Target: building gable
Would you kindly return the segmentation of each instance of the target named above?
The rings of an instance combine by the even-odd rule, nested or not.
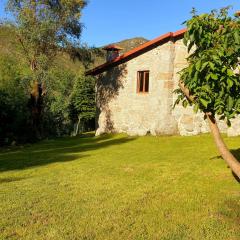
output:
[[[170,32],[163,35],[157,38],[147,42],[131,50],[120,56],[109,62],[107,62],[93,69],[86,72],[86,75],[92,75],[94,76],[102,73],[113,67],[118,66],[118,65],[126,62],[136,57],[153,49],[160,45],[165,43],[170,40],[177,40],[181,38],[183,38],[184,34],[186,31],[186,29],[183,29],[176,32]]]

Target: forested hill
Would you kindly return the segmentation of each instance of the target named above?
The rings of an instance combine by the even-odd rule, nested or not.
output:
[[[18,43],[14,31],[15,30],[10,27],[4,25],[0,25],[0,55],[2,56],[6,55],[10,57],[12,57],[21,62],[23,61],[24,57],[23,58],[22,53],[20,50],[20,46],[18,46]],[[79,70],[84,68],[82,63],[76,59],[75,61],[71,61],[71,60],[67,54],[66,54],[60,53],[62,54],[59,54],[56,60],[56,64],[60,67],[63,67],[72,71],[76,74]]]
[[[0,52],[1,56],[6,54],[11,56],[20,60],[22,59],[21,52],[20,53],[19,48],[17,45],[16,37],[13,30],[9,27],[2,25],[0,25]],[[82,64],[79,60],[75,59],[75,62],[71,60],[68,55],[64,54],[59,54],[56,61],[57,65],[62,66],[66,68],[75,72],[79,72],[79,69],[83,69],[83,65]],[[111,44],[115,44],[123,48],[122,52],[120,53],[124,53],[148,41],[147,39],[141,37],[137,37],[135,38],[134,38],[123,40],[119,42],[113,43],[108,43]],[[94,56],[94,62],[91,66],[96,66],[105,62],[105,51],[101,49],[105,46],[99,48],[101,54],[98,56]]]
[[[148,40],[142,37],[138,37],[134,38],[128,39],[115,43],[113,43],[123,48],[122,53],[123,51],[123,53],[128,51],[142,44],[143,44],[148,41]]]
[[[111,43],[107,44],[110,45],[112,44],[120,46],[120,47],[124,49],[121,51],[121,55],[122,54],[142,44],[143,44],[148,41],[148,40],[142,37],[135,37],[137,38],[132,38],[120,41],[121,42]],[[106,52],[102,49],[106,46],[103,46],[99,48],[102,54],[102,55],[99,59],[97,56],[94,66],[96,66],[105,62],[105,60]]]

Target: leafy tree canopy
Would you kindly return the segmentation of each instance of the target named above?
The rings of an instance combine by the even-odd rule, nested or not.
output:
[[[81,15],[81,10],[87,3],[83,0],[39,0],[8,0],[8,10],[12,12],[14,17],[14,22],[16,26],[18,39],[25,54],[31,66],[32,70],[47,68],[59,50],[71,49],[75,40],[80,38],[82,26],[79,20]]]
[[[70,104],[69,109],[73,120],[79,118],[80,118],[84,121],[87,121],[94,118],[96,110],[95,105],[96,105],[95,100],[95,80],[94,78],[89,76],[87,77],[83,75],[81,75],[76,79],[70,99]]]
[[[230,120],[240,113],[240,77],[238,68],[240,52],[240,19],[238,15],[231,17],[228,13],[228,8],[224,8],[219,11],[213,11],[209,14],[205,14],[197,15],[194,10],[192,19],[186,21],[188,31],[186,33],[184,39],[184,43],[188,48],[190,54],[187,60],[188,62],[188,66],[180,72],[180,77],[183,83],[194,98],[193,104],[195,112],[199,111],[211,113],[214,117],[216,115],[220,116],[220,119],[226,119],[229,126],[230,124]],[[176,90],[176,92],[178,94],[177,105],[181,100],[184,107],[192,103],[180,89]]]

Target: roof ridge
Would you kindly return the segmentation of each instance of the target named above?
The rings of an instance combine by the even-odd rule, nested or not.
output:
[[[107,62],[94,68],[95,69],[90,70],[85,73],[87,75],[96,75],[101,73],[107,70],[108,68],[116,66],[129,59],[135,55],[140,54],[142,52],[171,38],[176,38],[181,36],[188,30],[184,29],[182,29],[175,32],[169,32],[162,35],[154,39],[142,44],[141,45],[134,48],[116,58],[109,62]]]

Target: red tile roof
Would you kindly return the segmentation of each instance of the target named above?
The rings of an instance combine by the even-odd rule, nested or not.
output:
[[[92,75],[94,76],[104,72],[105,71],[112,67],[114,67],[122,63],[129,61],[129,60],[138,56],[154,48],[159,45],[168,41],[173,38],[176,39],[183,37],[183,36],[186,31],[186,29],[182,29],[173,33],[174,32],[170,32],[163,35],[157,38],[147,42],[129,51],[109,62],[107,62],[93,69],[86,72],[86,75]]]

